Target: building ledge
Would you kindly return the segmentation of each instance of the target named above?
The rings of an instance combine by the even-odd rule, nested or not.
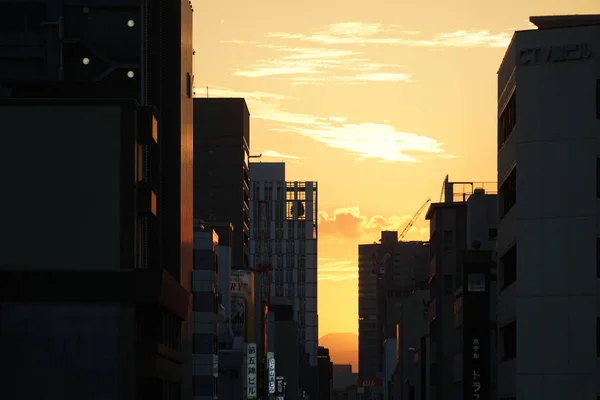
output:
[[[529,20],[533,24],[539,29],[550,29],[574,27],[596,25],[600,25],[600,14],[591,14],[587,15],[566,15],[544,16],[531,16]]]

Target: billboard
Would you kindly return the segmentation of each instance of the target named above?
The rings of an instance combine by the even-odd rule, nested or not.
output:
[[[246,342],[253,342],[253,330],[254,290],[254,276],[252,271],[242,270],[231,270],[231,313],[232,329],[235,336],[241,336],[245,338]]]

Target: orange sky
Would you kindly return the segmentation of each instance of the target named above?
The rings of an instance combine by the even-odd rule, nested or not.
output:
[[[197,96],[205,96],[208,85],[210,97],[245,97],[251,113],[251,154],[263,153],[262,161],[286,161],[287,180],[315,180],[319,182],[319,327],[319,336],[334,332],[357,332],[357,244],[377,241],[380,230],[401,230],[428,196],[437,201],[445,173],[453,180],[495,181],[496,109],[496,72],[514,29],[529,29],[529,15],[598,13],[598,0],[507,0],[500,2],[473,0],[438,1],[425,3],[403,0],[314,0],[293,1],[267,0],[241,1],[237,0],[195,1],[194,6],[195,87]],[[428,226],[422,216],[405,239],[428,239]]]

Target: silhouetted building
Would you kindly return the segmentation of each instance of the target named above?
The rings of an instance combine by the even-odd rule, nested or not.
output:
[[[330,357],[329,350],[330,349],[320,346],[318,348],[318,400],[331,400],[333,385],[333,364]]]
[[[195,98],[194,103],[194,217],[209,222],[229,222],[233,224],[232,241],[232,265],[236,268],[249,268],[249,209],[250,205],[249,188],[249,156],[250,134],[249,130],[250,116],[245,100],[241,98]]]
[[[299,343],[309,355],[309,362],[312,367],[317,368],[318,327],[317,304],[318,191],[317,182],[285,181],[285,163],[250,163],[252,197],[251,206],[251,226],[252,240],[251,245],[252,265],[260,279],[260,294],[267,304],[273,302],[288,301],[293,305],[295,321],[299,324]]]
[[[0,226],[5,245],[12,248],[0,255],[1,343],[12,343],[0,363],[14,374],[3,384],[1,397],[29,399],[145,397],[171,399],[191,395],[191,323],[191,308],[189,292],[193,259],[192,238],[192,12],[190,3],[130,0],[121,1],[85,0],[75,4],[64,1],[43,0],[28,2],[0,1],[0,20],[3,36],[0,54],[0,108],[3,135],[7,139],[2,147],[3,195],[2,206],[12,214]],[[46,251],[32,252],[31,227],[43,224],[48,233],[35,247]],[[33,203],[43,192],[45,211],[42,220]],[[31,386],[31,374],[48,378]]]
[[[219,284],[218,266],[219,262],[219,237],[213,229],[205,227],[197,221],[194,224],[194,268],[192,281],[193,311],[193,344],[192,349],[193,365],[192,380],[195,388],[203,388],[202,393],[194,395],[215,399],[219,398],[218,389],[218,357],[219,341],[218,322],[219,300],[217,288]]]
[[[298,400],[302,399],[302,392],[301,379],[303,364],[302,356],[305,354],[302,348],[298,345],[298,323],[294,321],[293,307],[290,305],[277,304],[269,307],[270,312],[274,312],[274,344],[274,350],[276,361],[276,366],[277,376],[284,376],[287,386],[286,392],[288,400]]]
[[[377,384],[365,388],[367,398],[373,395],[382,396],[389,391],[386,386],[389,378],[384,376],[386,370],[391,374],[394,368],[387,365],[393,361],[384,353],[384,341],[396,338],[396,324],[401,319],[402,307],[405,297],[410,295],[415,289],[427,287],[429,263],[429,250],[428,243],[415,241],[407,242],[398,241],[398,231],[382,231],[380,243],[359,245],[359,376],[362,382],[377,382]]]
[[[600,15],[533,16],[529,19],[538,29],[515,32],[498,72],[498,160],[499,218],[497,247],[498,259],[498,317],[499,337],[498,392],[500,398],[593,398],[598,395],[598,358],[600,354],[600,322],[598,311],[598,278],[600,274],[600,242],[598,231],[598,199],[600,195],[600,166],[598,136],[600,129]]]
[[[449,396],[453,398],[463,398],[463,381],[458,373],[454,373],[458,355],[462,354],[462,334],[456,328],[462,324],[458,321],[463,315],[455,308],[461,306],[461,293],[459,289],[463,286],[464,272],[464,252],[472,247],[467,241],[479,240],[479,248],[489,250],[494,246],[496,234],[496,195],[486,195],[486,188],[490,188],[490,194],[495,191],[496,185],[492,183],[449,182],[447,175],[443,184],[443,202],[431,204],[426,216],[430,223],[430,299],[428,304],[430,343],[428,350],[431,362],[430,367],[430,400],[445,400]],[[468,211],[472,203],[476,211]]]

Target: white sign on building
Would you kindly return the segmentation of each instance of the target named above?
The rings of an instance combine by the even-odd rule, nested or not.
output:
[[[246,348],[247,380],[247,399],[251,400],[257,398],[257,347],[256,343],[248,343]]]
[[[274,353],[272,352],[268,352],[267,355],[268,377],[268,393],[273,395],[276,391],[276,366],[275,362]]]

